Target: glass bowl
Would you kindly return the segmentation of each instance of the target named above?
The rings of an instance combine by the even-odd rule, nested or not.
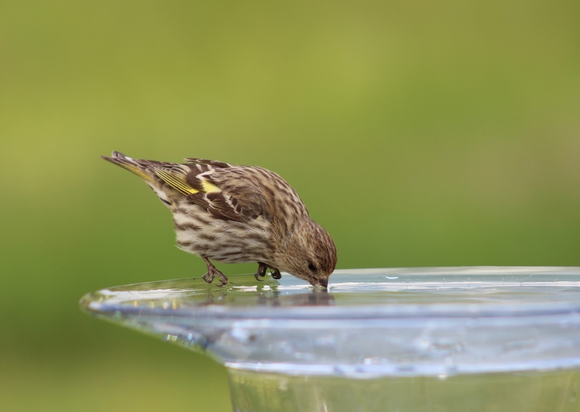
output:
[[[579,411],[580,375],[580,267],[457,267],[453,268],[409,268],[337,270],[331,277],[328,291],[314,288],[287,274],[277,281],[269,277],[259,282],[252,275],[233,275],[225,287],[206,283],[200,278],[159,281],[109,288],[87,294],[81,301],[81,308],[93,315],[209,355],[228,369],[234,411],[542,411]]]

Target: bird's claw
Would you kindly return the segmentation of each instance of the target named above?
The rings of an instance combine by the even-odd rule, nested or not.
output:
[[[212,283],[214,278],[214,274],[208,271],[207,273],[202,276],[202,277],[206,283]]]
[[[226,285],[228,282],[228,278],[219,271],[218,272],[218,277],[220,278],[221,284],[222,287]]]
[[[275,280],[281,279],[282,276],[279,270],[277,269],[273,269],[273,271],[271,275],[273,279],[277,279]]]
[[[216,275],[218,276],[221,282],[221,286],[225,286],[228,282],[228,278],[212,264],[211,263],[207,258],[203,258],[206,263],[208,270],[208,272],[202,276],[206,283],[212,283]]]
[[[263,263],[259,262],[259,265],[257,271],[254,275],[254,276],[258,281],[262,281],[263,280],[259,278],[261,277],[265,277],[267,269],[268,269],[268,265]],[[272,271],[271,275],[273,279],[279,279],[281,278],[281,274],[279,270],[275,268],[270,268],[272,269]]]
[[[228,282],[228,278],[224,275],[219,270],[215,269],[216,270],[210,270],[205,274],[201,277],[205,280],[205,282],[209,284],[213,282],[215,275],[219,275],[218,276],[221,282],[221,286],[225,286]]]
[[[254,276],[258,281],[262,281],[263,280],[259,278],[261,277],[265,277],[268,266],[266,264],[259,262],[259,265],[257,271],[254,275]]]

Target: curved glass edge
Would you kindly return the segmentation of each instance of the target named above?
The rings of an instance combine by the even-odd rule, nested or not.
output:
[[[279,281],[269,278],[264,281],[256,281],[252,275],[234,275],[226,287],[206,283],[200,278],[177,279],[134,284],[109,288],[87,294],[80,301],[81,308],[91,313],[123,312],[137,314],[208,317],[256,318],[335,318],[471,316],[507,316],[543,314],[562,314],[580,311],[580,267],[456,267],[446,268],[349,269],[335,271],[328,291],[315,288],[287,274]]]
[[[505,373],[547,372],[561,370],[580,369],[580,358],[567,358],[554,361],[537,361],[505,363],[466,364],[454,365],[437,364],[433,365],[411,364],[371,366],[365,365],[339,364],[330,365],[281,363],[229,362],[223,363],[227,368],[242,371],[300,376],[331,376],[352,379],[375,379],[389,377],[409,377],[426,376],[444,378],[459,375],[490,374]]]
[[[337,271],[334,286],[327,292],[311,288],[288,276],[280,282],[270,279],[259,283],[250,275],[231,276],[231,285],[226,288],[206,284],[200,279],[161,281],[110,288],[88,294],[81,300],[81,307],[92,315],[207,354],[232,369],[274,373],[341,376],[353,378],[370,378],[384,376],[423,376],[579,368],[580,357],[580,268],[520,268],[422,268],[347,270]],[[466,293],[475,299],[456,303],[436,303]],[[374,301],[369,306],[356,300],[357,296]],[[515,287],[520,301],[505,292]],[[414,302],[426,293],[432,300]],[[382,295],[383,302],[377,300],[377,289]],[[479,303],[479,295],[485,295],[487,300]],[[401,304],[410,298],[413,304]]]

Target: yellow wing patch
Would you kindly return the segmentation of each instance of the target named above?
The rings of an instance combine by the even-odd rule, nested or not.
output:
[[[221,190],[215,185],[209,182],[202,178],[200,179],[202,184],[203,190],[205,193],[209,193],[220,192]]]
[[[186,196],[192,194],[198,193],[200,190],[195,189],[188,184],[183,177],[173,174],[162,169],[155,168],[155,173],[159,178],[179,192]]]

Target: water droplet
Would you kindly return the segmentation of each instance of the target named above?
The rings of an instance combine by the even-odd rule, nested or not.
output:
[[[236,340],[242,343],[246,344],[251,342],[257,338],[248,331],[248,330],[240,328],[233,328],[231,332],[231,336]]]

